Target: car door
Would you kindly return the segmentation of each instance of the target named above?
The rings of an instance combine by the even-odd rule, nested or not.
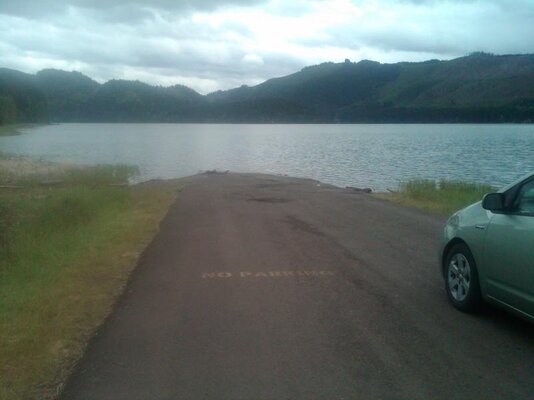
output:
[[[487,279],[488,295],[495,300],[502,302],[524,313],[534,316],[534,178],[523,183],[517,194],[512,206],[508,212],[494,214],[488,226],[484,246],[484,259],[483,266]]]

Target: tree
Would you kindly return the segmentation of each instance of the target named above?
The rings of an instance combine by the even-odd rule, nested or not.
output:
[[[11,96],[0,96],[0,125],[3,125],[16,122],[18,113],[16,104],[14,100]]]

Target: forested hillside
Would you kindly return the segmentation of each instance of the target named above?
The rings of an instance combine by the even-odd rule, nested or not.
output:
[[[49,119],[48,104],[44,92],[37,87],[34,76],[13,70],[0,68],[0,124],[19,122],[36,122],[45,121]]]
[[[474,54],[449,61],[434,60],[416,63],[381,64],[373,61],[326,63],[305,68],[295,74],[272,79],[253,87],[244,86],[226,91],[220,91],[204,96],[187,87],[178,85],[170,87],[152,86],[136,81],[114,80],[101,84],[79,73],[54,70],[44,70],[32,75],[0,68],[0,123],[45,121],[64,122],[325,122],[534,122],[534,55],[520,55],[498,56],[481,53]]]

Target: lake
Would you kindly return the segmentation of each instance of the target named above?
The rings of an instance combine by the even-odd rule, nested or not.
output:
[[[246,172],[259,172],[312,178],[339,186],[371,187],[380,191],[397,188],[400,182],[415,178],[439,179],[443,178],[481,182],[501,186],[534,169],[534,125],[435,124],[278,125],[187,124],[59,124],[27,129],[22,136],[0,137],[0,152],[30,156],[47,160],[83,164],[102,164],[117,163],[139,165],[141,173],[140,180],[181,177],[212,169]]]

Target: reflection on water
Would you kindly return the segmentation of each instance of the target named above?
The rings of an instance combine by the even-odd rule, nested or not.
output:
[[[0,137],[0,152],[28,155],[54,161],[67,161],[86,164],[113,163],[135,164],[140,167],[143,179],[180,177],[194,174],[201,170],[215,169],[248,172],[259,172],[308,177],[341,186],[368,186],[378,190],[397,187],[400,182],[411,178],[458,179],[502,185],[521,175],[534,170],[534,125],[410,125],[406,124],[370,125],[247,125],[214,124],[63,124],[33,128],[23,135],[11,137]]]

